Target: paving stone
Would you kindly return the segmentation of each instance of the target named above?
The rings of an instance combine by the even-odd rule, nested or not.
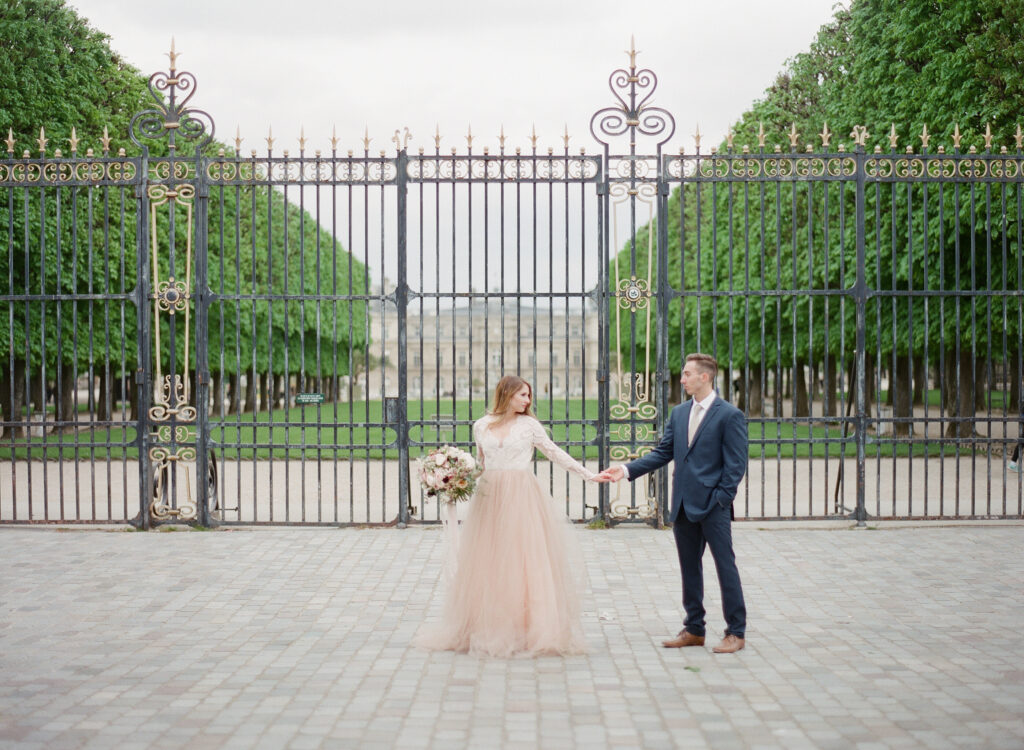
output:
[[[157,749],[456,748],[781,748],[1024,748],[1024,639],[1018,627],[1024,616],[1024,523],[890,526],[874,530],[736,525],[735,544],[749,612],[748,647],[737,655],[712,655],[724,624],[711,557],[705,568],[709,639],[707,648],[664,650],[659,641],[681,628],[678,572],[671,534],[643,528],[577,529],[590,576],[583,623],[591,653],[579,657],[499,660],[419,651],[409,644],[421,623],[440,615],[442,536],[436,529],[232,529],[214,533],[132,534],[118,531],[0,528],[0,747]]]

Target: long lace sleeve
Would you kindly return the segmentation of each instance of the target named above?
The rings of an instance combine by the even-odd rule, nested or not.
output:
[[[588,469],[573,458],[566,452],[560,448],[551,440],[543,426],[537,420],[532,420],[531,433],[533,445],[552,461],[566,470],[577,474],[587,481],[597,474]]]
[[[477,464],[480,470],[484,470],[485,466],[485,458],[482,443],[480,438],[481,426],[481,420],[477,420],[473,425],[473,436],[476,447],[477,456],[476,457]]]

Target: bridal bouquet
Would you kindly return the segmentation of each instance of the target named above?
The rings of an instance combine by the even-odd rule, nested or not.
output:
[[[418,459],[420,481],[429,496],[438,496],[443,502],[452,503],[468,500],[474,491],[477,478],[481,472],[471,454],[456,447],[444,446]]]

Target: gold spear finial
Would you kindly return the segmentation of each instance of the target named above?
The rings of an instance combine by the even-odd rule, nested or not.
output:
[[[630,58],[630,65],[631,69],[635,69],[636,65],[636,57],[639,52],[635,47],[635,36],[631,34],[631,45],[630,50],[626,52]]]
[[[828,129],[827,122],[824,122],[822,131],[819,136],[821,139],[823,147],[828,147],[832,134]]]
[[[471,130],[471,124],[467,126],[467,132],[466,139],[468,148],[472,148],[473,136]]]
[[[694,135],[695,145],[696,148],[699,152],[701,139],[701,134],[699,126],[699,121],[696,124],[696,131]]]
[[[268,151],[272,151],[274,140],[272,133],[272,126],[268,126],[268,135],[266,139]]]
[[[364,151],[369,151],[369,146],[372,140],[368,135],[368,125],[364,127],[364,135],[363,139],[364,147]]]
[[[46,148],[48,141],[45,136],[45,131],[44,127],[40,127],[40,135],[37,141],[39,148],[40,154],[45,154]]]
[[[111,139],[109,138],[108,128],[105,124],[103,132],[103,136],[100,140],[103,147],[103,152],[109,152]]]
[[[564,123],[564,131],[563,135],[564,149],[568,150],[571,138],[568,132],[567,123]]]
[[[530,138],[533,151],[536,149],[537,141],[537,136],[535,128],[535,122],[531,127],[531,134]]]
[[[1016,131],[1014,136],[1016,144],[1018,151],[1024,146],[1024,132],[1022,132],[1021,125],[1018,123],[1016,127]]]
[[[922,144],[922,148],[927,148],[929,144],[930,136],[927,130],[927,124],[925,123],[922,129],[922,133],[920,137]]]
[[[304,125],[300,125],[300,136],[299,141],[300,149],[300,153],[304,152],[305,146],[307,140],[304,135]]]
[[[954,133],[952,137],[954,143],[954,147],[959,148],[961,141],[962,137],[960,133],[958,123],[955,123],[954,129]]]
[[[72,153],[76,153],[78,148],[79,139],[78,139],[75,126],[72,126],[71,136],[68,140],[71,147]]]
[[[991,146],[992,136],[990,125],[990,123],[986,123],[985,135],[984,138],[985,146],[986,150],[990,150]]]
[[[731,127],[727,133],[727,146],[729,151],[733,150],[734,143],[734,139],[735,135]]]
[[[439,124],[436,123],[435,128],[435,133],[434,137],[435,143],[435,148],[439,150],[442,137],[439,131]]]
[[[799,136],[795,124],[795,122],[791,123],[791,127],[790,131],[788,135],[790,142],[792,151],[796,151],[797,143]]]
[[[332,151],[336,151],[337,147],[338,139],[336,135],[336,124],[332,126],[332,135],[330,140],[332,147]]]
[[[165,54],[169,55],[168,56],[170,61],[170,72],[173,74],[176,70],[176,60],[180,53],[176,52],[175,47],[175,40],[173,36],[172,36],[170,52]]]
[[[850,136],[854,141],[855,145],[862,146],[862,147],[866,145],[866,141],[870,134],[865,125],[855,125],[851,131]]]
[[[6,140],[7,150],[8,154],[13,154],[15,145],[15,141],[13,135],[13,130],[9,126],[8,136]]]
[[[241,146],[243,140],[240,134],[240,125],[236,124],[236,135],[234,139],[236,151],[236,156],[240,154]]]
[[[501,151],[504,150],[506,137],[503,128],[503,123],[500,128],[499,141]]]
[[[891,127],[890,132],[888,137],[891,149],[897,148],[898,141],[898,137],[894,123],[891,123]]]
[[[396,129],[392,140],[396,146],[396,150],[401,151],[406,149],[408,142],[412,137],[408,127],[404,127],[404,137],[400,129]]]
[[[763,148],[765,145],[765,132],[763,122],[759,120],[758,143],[759,147]]]

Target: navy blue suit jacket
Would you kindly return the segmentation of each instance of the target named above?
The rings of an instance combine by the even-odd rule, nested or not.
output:
[[[669,521],[674,522],[682,510],[690,521],[700,521],[712,511],[715,503],[728,509],[735,498],[738,485],[746,470],[748,455],[748,434],[745,417],[741,411],[717,396],[698,427],[693,442],[689,445],[688,428],[692,400],[672,408],[662,439],[652,451],[626,465],[630,481],[634,480],[675,460]]]

